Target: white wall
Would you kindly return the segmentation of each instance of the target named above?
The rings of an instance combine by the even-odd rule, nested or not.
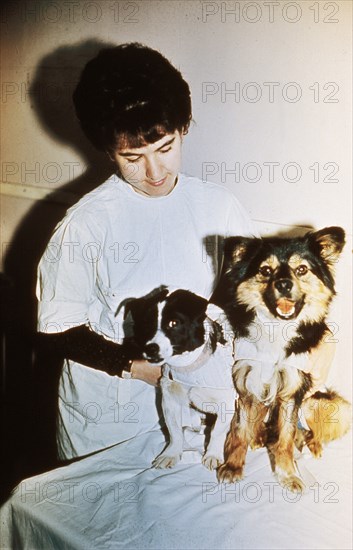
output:
[[[68,96],[81,67],[97,48],[94,41],[113,42],[139,41],[159,49],[179,67],[192,87],[195,123],[184,141],[184,171],[227,185],[234,191],[259,225],[260,231],[267,234],[297,226],[321,228],[327,225],[342,225],[348,233],[348,244],[343,258],[338,267],[338,299],[330,317],[339,327],[337,365],[350,377],[351,353],[347,354],[351,337],[351,296],[350,255],[352,234],[351,185],[351,1],[326,2],[200,1],[163,0],[101,1],[27,0],[23,2],[8,2],[4,7],[2,42],[2,200],[3,249],[10,246],[16,230],[36,203],[52,190],[60,189],[64,192],[56,198],[63,203],[74,200],[70,194],[79,192],[88,182],[92,185],[109,170],[103,158],[96,155],[79,135]],[[37,82],[37,97],[28,93],[32,82]],[[48,204],[48,217],[56,206]],[[92,163],[100,168],[92,172]]]

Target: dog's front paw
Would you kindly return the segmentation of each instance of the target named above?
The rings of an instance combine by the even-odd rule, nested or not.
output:
[[[156,458],[152,463],[153,467],[158,469],[173,468],[181,459],[182,453],[178,453],[174,455],[168,455],[164,453],[163,453],[157,457]]]
[[[243,477],[243,467],[232,468],[227,464],[225,463],[220,466],[217,471],[217,478],[219,482],[228,483],[233,483],[239,481],[244,478]]]
[[[211,455],[205,454],[203,455],[202,461],[203,465],[211,471],[216,469],[221,465],[223,461],[223,457],[219,457]]]
[[[304,492],[305,488],[306,487],[304,482],[297,476],[293,474],[291,475],[278,475],[278,479],[281,486],[287,490],[292,491],[290,492],[300,493]]]

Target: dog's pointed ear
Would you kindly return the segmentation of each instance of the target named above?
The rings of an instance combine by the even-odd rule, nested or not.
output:
[[[309,241],[312,245],[316,253],[328,264],[334,264],[337,260],[345,244],[345,232],[341,227],[331,226],[315,232],[308,234]]]
[[[224,244],[224,253],[227,260],[232,264],[236,263],[241,260],[242,260],[246,252],[249,239],[245,239],[242,237],[230,237],[225,239]]]
[[[258,238],[249,238],[241,237],[235,236],[237,237],[229,237],[224,240],[224,249],[225,267],[229,269],[244,259],[247,254],[250,250],[258,249],[262,241]]]

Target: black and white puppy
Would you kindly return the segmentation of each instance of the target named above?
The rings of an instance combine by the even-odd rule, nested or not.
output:
[[[171,468],[181,459],[183,448],[183,429],[190,407],[199,411],[216,415],[216,420],[211,432],[209,442],[202,461],[207,468],[215,470],[224,460],[223,452],[225,439],[229,429],[234,410],[235,394],[231,373],[232,363],[231,346],[227,346],[220,325],[213,319],[222,314],[222,310],[205,299],[187,290],[178,289],[172,292],[163,286],[144,297],[130,300],[125,305],[125,332],[133,343],[140,349],[143,357],[150,362],[163,365],[160,384],[162,392],[162,406],[170,441],[165,450],[154,460],[153,465],[157,468]]]

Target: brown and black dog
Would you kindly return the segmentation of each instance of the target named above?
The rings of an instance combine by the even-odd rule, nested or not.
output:
[[[303,490],[304,484],[296,472],[294,457],[295,439],[302,445],[306,443],[315,456],[321,456],[322,444],[342,436],[350,427],[350,404],[336,392],[324,389],[303,402],[304,397],[313,385],[308,366],[308,355],[330,334],[325,321],[330,303],[334,294],[334,268],[345,242],[345,233],[341,227],[331,227],[296,238],[254,238],[232,237],[225,240],[225,269],[219,290],[212,299],[224,309],[235,334],[235,361],[233,369],[233,381],[239,396],[234,417],[226,440],[224,462],[217,470],[218,481],[233,482],[242,479],[247,449],[267,446],[273,468],[281,484],[291,490]],[[309,428],[300,432],[297,427],[300,407]]]

